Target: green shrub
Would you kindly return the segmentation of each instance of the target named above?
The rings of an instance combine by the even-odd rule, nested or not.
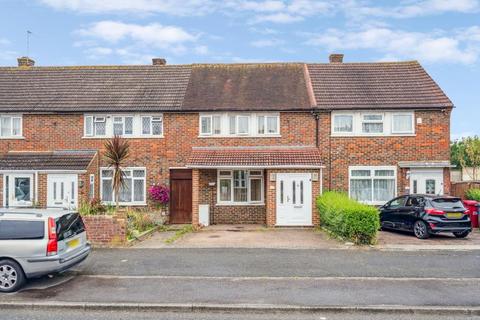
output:
[[[376,235],[380,225],[378,209],[374,207],[362,204],[349,198],[346,194],[337,192],[329,191],[318,197],[316,202],[320,217],[321,225],[332,234],[337,237],[354,242],[356,244],[373,244],[376,240]]]
[[[480,189],[472,188],[473,189],[468,189],[465,193],[465,198],[469,200],[471,200],[480,201]]]
[[[83,216],[92,215],[98,215],[105,214],[107,210],[107,208],[103,205],[99,199],[94,198],[94,199],[80,203],[80,205],[78,209],[79,213]]]
[[[129,239],[134,238],[146,231],[150,230],[155,227],[161,224],[153,215],[147,212],[138,211],[129,209],[126,213],[127,217],[127,235]]]

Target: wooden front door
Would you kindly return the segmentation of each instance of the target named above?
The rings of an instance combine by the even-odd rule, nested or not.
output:
[[[169,222],[172,224],[188,224],[192,223],[192,171],[185,169],[172,169],[170,172],[170,188],[171,192],[170,205],[170,218]]]

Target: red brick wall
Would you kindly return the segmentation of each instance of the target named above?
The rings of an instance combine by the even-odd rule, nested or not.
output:
[[[399,161],[417,161],[450,160],[449,148],[450,136],[450,111],[415,111],[415,118],[422,118],[422,124],[415,123],[415,136],[366,137],[331,137],[330,132],[331,117],[330,113],[322,113],[320,117],[320,128],[319,133],[320,147],[326,167],[324,174],[324,189],[348,191],[348,166],[388,165],[397,166]],[[409,182],[405,177],[407,171],[397,169],[398,193],[404,193]],[[448,189],[449,177],[445,182],[445,188]],[[449,176],[449,169],[445,169],[445,177]]]
[[[264,205],[217,205],[217,169],[212,170],[200,170],[199,189],[199,204],[208,204],[210,207],[211,224],[265,224],[266,220],[266,210]],[[209,186],[209,182],[214,182],[216,186]]]
[[[117,216],[101,215],[95,216],[84,216],[83,219],[87,232],[88,239],[94,246],[107,246],[124,245],[127,240],[127,223],[126,218],[122,215]]]

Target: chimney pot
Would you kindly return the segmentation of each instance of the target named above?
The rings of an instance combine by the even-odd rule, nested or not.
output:
[[[162,58],[153,58],[152,60],[152,64],[155,65],[166,65],[166,59]]]
[[[332,63],[343,63],[343,60],[344,54],[330,54],[329,58],[329,62]]]
[[[21,67],[33,67],[35,63],[36,62],[32,59],[28,57],[24,56],[24,57],[17,58],[18,66]]]

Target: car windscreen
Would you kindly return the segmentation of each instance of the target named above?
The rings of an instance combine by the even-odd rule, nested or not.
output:
[[[78,213],[72,213],[62,216],[56,220],[56,224],[57,240],[60,241],[74,236],[85,231],[85,227],[83,221],[81,217]]]
[[[436,209],[446,210],[451,209],[465,209],[461,200],[462,199],[456,198],[436,198],[438,199],[433,199],[431,200],[432,206]]]
[[[44,221],[33,221],[11,220],[0,220],[0,240],[12,240],[43,239],[45,235],[45,225]]]

